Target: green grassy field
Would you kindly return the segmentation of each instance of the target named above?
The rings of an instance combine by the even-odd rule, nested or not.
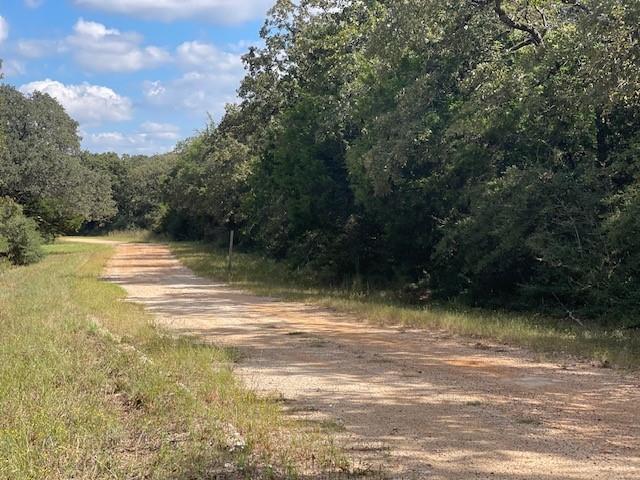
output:
[[[607,330],[596,327],[584,327],[534,314],[529,315],[468,309],[458,306],[439,306],[419,307],[398,303],[389,292],[364,292],[360,290],[327,288],[315,282],[303,273],[293,271],[283,264],[256,255],[239,253],[234,255],[232,273],[228,272],[226,252],[200,243],[177,242],[171,244],[172,250],[184,263],[198,274],[227,281],[236,286],[256,293],[318,304],[344,312],[349,312],[364,320],[379,324],[399,324],[411,327],[421,327],[443,329],[452,333],[480,339],[527,347],[543,356],[578,357],[606,365],[637,369],[640,365],[640,333],[630,330]]]
[[[0,479],[197,479],[220,478],[298,478],[313,463],[315,472],[348,472],[349,464],[334,443],[330,432],[320,424],[299,423],[284,416],[277,401],[259,398],[239,385],[232,371],[235,352],[202,344],[188,338],[173,338],[156,329],[141,307],[124,301],[124,290],[97,278],[111,253],[111,247],[65,243],[47,247],[48,257],[35,266],[5,270],[0,279]]]

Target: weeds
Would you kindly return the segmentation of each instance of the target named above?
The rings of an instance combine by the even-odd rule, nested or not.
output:
[[[277,402],[257,397],[238,383],[231,370],[236,353],[187,338],[174,338],[155,328],[142,307],[124,301],[122,288],[97,279],[112,250],[107,246],[65,243],[47,247],[49,256],[38,265],[8,270],[0,275],[0,432],[0,479],[17,480],[55,478],[97,479],[111,478],[185,479],[190,478],[295,478],[309,471],[310,465],[327,477],[348,469],[348,462],[332,439],[330,429],[306,426],[283,415]]]

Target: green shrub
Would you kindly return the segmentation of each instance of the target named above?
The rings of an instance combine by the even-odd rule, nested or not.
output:
[[[21,206],[17,204],[9,198],[0,198],[0,263],[4,263],[8,262],[17,265],[24,265],[34,263],[42,258],[42,252],[41,247],[42,239],[38,231],[36,222],[25,216]]]

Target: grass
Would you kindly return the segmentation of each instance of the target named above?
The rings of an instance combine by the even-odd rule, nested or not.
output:
[[[164,239],[161,237],[148,230],[142,229],[127,229],[123,230],[114,230],[104,234],[98,235],[99,238],[121,242],[132,243],[147,243]]]
[[[334,443],[331,430],[320,424],[303,424],[284,415],[276,401],[260,398],[243,388],[232,373],[235,352],[184,338],[175,338],[156,328],[140,306],[124,301],[124,290],[97,278],[113,250],[105,245],[62,243],[47,247],[48,257],[37,265],[6,270],[0,274],[0,477],[11,480],[72,478],[77,479],[155,479],[268,478],[314,478],[348,470],[348,462]]]
[[[554,319],[532,314],[528,315],[506,312],[470,309],[457,306],[436,306],[418,307],[397,302],[389,292],[369,292],[348,288],[337,289],[325,287],[301,272],[293,271],[284,264],[252,254],[234,253],[232,273],[228,272],[226,252],[200,243],[178,242],[170,244],[173,251],[185,264],[198,274],[212,278],[225,280],[237,287],[259,294],[312,303],[348,313],[375,324],[390,324],[410,327],[440,329],[455,334],[528,348],[543,355],[562,358],[573,357],[599,362],[603,366],[609,365],[626,368],[638,368],[640,364],[640,335],[637,331],[592,327],[581,327]]]

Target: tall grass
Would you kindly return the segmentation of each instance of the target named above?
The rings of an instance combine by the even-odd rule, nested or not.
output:
[[[314,471],[331,472],[347,470],[349,465],[323,426],[304,426],[284,416],[275,402],[259,398],[239,384],[233,374],[234,352],[185,338],[173,338],[153,326],[151,319],[140,306],[126,302],[122,288],[98,280],[103,267],[112,252],[108,246],[64,243],[47,247],[49,256],[38,265],[0,272],[0,479],[119,479],[294,478],[314,465]]]
[[[237,287],[260,294],[313,303],[352,314],[364,320],[379,324],[391,324],[412,327],[442,329],[455,334],[525,347],[548,356],[573,356],[598,362],[602,365],[613,365],[626,368],[636,368],[640,366],[640,335],[636,330],[606,329],[595,326],[584,327],[539,315],[464,308],[458,305],[433,305],[420,307],[401,303],[387,291],[366,291],[354,288],[330,288],[322,285],[301,271],[293,271],[286,265],[258,255],[242,253],[234,254],[232,271],[228,271],[226,252],[201,243],[178,242],[171,245],[172,250],[186,265],[199,274],[213,278],[225,280]]]
[[[124,230],[112,230],[102,237],[107,239],[117,241],[129,243],[135,242],[136,243],[147,243],[161,239],[161,237],[146,229],[128,229]]]

